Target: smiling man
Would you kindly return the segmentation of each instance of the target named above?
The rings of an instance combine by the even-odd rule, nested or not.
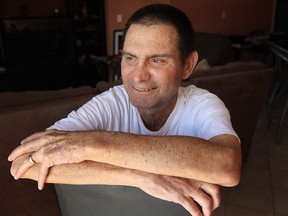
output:
[[[193,28],[187,16],[178,9],[166,4],[152,4],[140,9],[133,14],[125,26],[123,52],[121,65],[123,85],[116,86],[97,96],[77,110],[70,113],[67,118],[62,119],[43,132],[36,133],[23,140],[20,146],[10,154],[9,159],[12,163],[11,172],[15,179],[26,178],[37,180],[39,189],[43,189],[45,182],[54,183],[60,200],[65,200],[65,204],[60,204],[63,215],[168,215],[211,215],[213,210],[220,205],[220,186],[236,186],[240,180],[241,156],[239,139],[232,127],[229,113],[224,104],[217,96],[195,86],[180,87],[181,81],[190,76],[199,58],[193,47]]]

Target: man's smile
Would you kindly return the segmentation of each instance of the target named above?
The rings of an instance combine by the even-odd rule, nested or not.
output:
[[[134,89],[141,92],[148,92],[153,90],[156,88],[142,88],[133,86]]]

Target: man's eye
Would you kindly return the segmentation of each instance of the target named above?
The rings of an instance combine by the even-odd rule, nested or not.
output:
[[[131,65],[135,65],[137,61],[137,58],[136,57],[127,55],[128,56],[123,56],[124,59],[126,63]]]
[[[135,57],[131,56],[126,56],[125,59],[129,61],[134,61],[135,59]]]
[[[165,63],[165,60],[160,58],[153,58],[149,61],[151,61],[151,63],[156,64],[161,64]]]

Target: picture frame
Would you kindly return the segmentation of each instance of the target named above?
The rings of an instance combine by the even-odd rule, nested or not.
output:
[[[113,41],[114,39],[113,46],[113,54],[116,55],[120,55],[123,47],[123,30],[117,29],[118,30],[114,30],[114,36]]]

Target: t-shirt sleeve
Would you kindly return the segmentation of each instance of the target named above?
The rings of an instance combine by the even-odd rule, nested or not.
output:
[[[123,110],[127,103],[126,95],[125,95],[122,87],[114,87],[114,88],[94,97],[89,101],[77,110],[70,112],[67,117],[62,119],[58,121],[53,125],[46,129],[54,129],[70,131],[99,130],[115,130],[116,120],[118,120],[121,113],[123,116]],[[118,121],[119,125],[122,122]]]
[[[197,104],[198,108],[198,112],[196,116],[196,120],[197,124],[194,125],[197,137],[200,137],[208,140],[215,136],[223,134],[231,134],[235,136],[239,139],[239,138],[232,126],[230,113],[229,112],[225,105],[217,96],[213,94],[209,94]]]

